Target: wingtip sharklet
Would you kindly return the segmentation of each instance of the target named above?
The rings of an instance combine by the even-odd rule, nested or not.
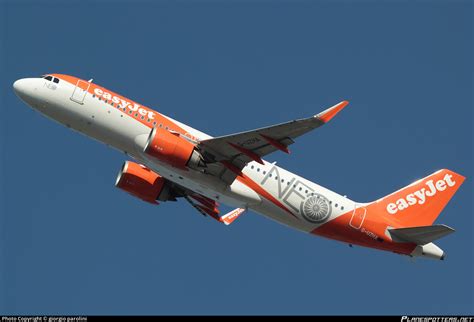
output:
[[[225,225],[229,225],[234,221],[242,214],[246,211],[246,208],[237,208],[220,217],[219,221],[223,222]]]
[[[326,123],[328,122],[337,114],[349,104],[349,103],[350,102],[345,100],[335,105],[316,115],[314,116],[323,122]]]

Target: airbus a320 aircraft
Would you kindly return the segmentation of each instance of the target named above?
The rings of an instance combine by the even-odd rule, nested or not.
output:
[[[369,203],[360,203],[351,200],[262,159],[265,156],[278,150],[289,154],[288,147],[300,136],[327,123],[347,105],[347,100],[339,103],[314,116],[244,132],[216,137],[212,137],[98,85],[72,76],[57,74],[51,74],[38,78],[18,79],[13,85],[15,92],[24,102],[53,120],[124,152],[138,162],[126,161],[119,172],[115,186],[151,204],[157,204],[161,201],[174,201],[181,197],[188,202],[200,213],[228,225],[249,209],[301,231],[347,243],[383,250],[414,257],[425,257],[444,260],[445,254],[433,241],[453,232],[453,228],[433,223],[466,178],[452,171],[442,169],[391,194]],[[220,215],[219,206],[220,202],[237,208],[224,215]]]

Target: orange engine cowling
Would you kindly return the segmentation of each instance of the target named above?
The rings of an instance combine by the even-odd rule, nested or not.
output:
[[[144,166],[130,161],[126,161],[118,175],[116,181],[115,186],[147,202],[154,204],[158,204],[157,199],[162,200],[170,200],[170,189],[165,179],[156,173]]]
[[[178,133],[174,134],[162,128],[155,128],[151,131],[146,143],[144,150],[145,153],[177,168],[184,169],[188,168],[197,169],[205,167],[205,164],[201,155],[196,149],[194,144],[180,137]]]

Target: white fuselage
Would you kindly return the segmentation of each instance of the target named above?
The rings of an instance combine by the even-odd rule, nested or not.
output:
[[[156,200],[173,200],[174,195],[165,195],[166,191],[172,191],[178,196],[183,196],[200,212],[211,216],[221,222],[229,224],[247,208],[283,224],[308,233],[348,243],[413,256],[420,256],[443,260],[446,254],[431,241],[452,232],[451,228],[440,225],[430,226],[465,179],[453,171],[442,169],[404,188],[370,203],[358,203],[264,160],[251,150],[245,148],[240,144],[226,143],[255,161],[249,163],[241,170],[229,161],[228,156],[222,159],[204,158],[200,153],[205,153],[206,144],[223,138],[212,137],[98,85],[69,75],[53,74],[40,78],[29,78],[17,80],[13,85],[16,94],[29,105],[51,119],[125,153],[143,165],[127,161],[118,175],[116,186],[145,201],[157,204]],[[326,123],[349,102],[344,101],[314,116],[320,122]],[[224,216],[216,216],[219,202],[238,208]],[[285,144],[260,133],[258,134],[274,147],[287,152]],[[208,205],[207,212],[192,202],[190,197]],[[229,169],[236,176],[225,180],[220,176]],[[129,179],[121,180],[125,171]],[[135,169],[127,172],[129,163]],[[195,151],[199,157],[193,160]],[[157,139],[158,131],[162,136]]]
[[[264,165],[254,162],[250,163],[241,171],[248,177],[279,202],[280,206],[269,200],[244,183],[236,180],[229,186],[216,177],[193,170],[181,170],[143,154],[143,147],[153,125],[141,122],[130,115],[129,111],[112,106],[88,91],[77,96],[76,85],[61,80],[58,84],[40,78],[20,80],[30,82],[26,90],[34,92],[22,97],[28,104],[48,117],[73,129],[119,150],[134,158],[167,179],[212,199],[231,206],[251,209],[259,213],[286,225],[309,233],[321,225],[303,219],[300,213],[306,198],[311,194],[322,195],[330,201],[331,206],[330,217],[324,222],[328,222],[354,209],[356,205],[353,201],[271,163],[264,161]],[[210,136],[179,122],[160,114],[199,140],[211,138]]]

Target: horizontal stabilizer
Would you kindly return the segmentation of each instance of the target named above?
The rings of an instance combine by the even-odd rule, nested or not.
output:
[[[426,226],[403,228],[393,229],[389,229],[390,234],[395,241],[405,242],[409,242],[414,243],[418,245],[424,245],[434,241],[451,233],[455,231],[454,229],[445,225],[433,225],[431,226]]]

